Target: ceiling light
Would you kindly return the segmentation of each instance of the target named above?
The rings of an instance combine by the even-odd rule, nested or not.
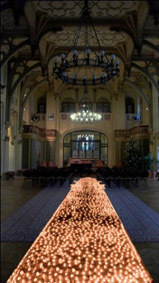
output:
[[[86,123],[92,123],[100,121],[102,117],[102,115],[93,111],[93,105],[88,95],[87,88],[86,86],[85,88],[84,95],[82,99],[81,98],[80,107],[80,111],[77,112],[70,115],[71,120],[75,122]]]
[[[81,17],[79,21],[79,25],[76,32],[72,42],[71,47],[67,53],[60,54],[58,58],[55,58],[53,69],[54,73],[56,77],[61,79],[63,83],[75,85],[94,85],[105,84],[115,76],[119,74],[119,59],[114,62],[115,58],[115,54],[106,54],[105,50],[101,46],[91,17],[91,13],[90,9],[88,5],[88,0],[85,0],[85,4],[83,8],[81,13]]]

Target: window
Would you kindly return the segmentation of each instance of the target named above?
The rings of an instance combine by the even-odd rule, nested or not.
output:
[[[37,113],[42,114],[46,114],[46,98],[45,97],[41,97],[38,99],[37,112]]]
[[[110,109],[110,104],[109,100],[105,98],[102,98],[97,102],[96,107],[96,111],[99,113],[110,113],[111,112]]]
[[[79,105],[79,109],[81,110],[85,109],[86,110],[93,110],[93,105],[89,99],[90,98],[86,99],[88,98],[82,98]]]
[[[67,99],[64,99],[61,105],[61,112],[70,113],[76,112],[75,111],[75,104],[74,100],[70,98],[65,98]]]
[[[108,164],[108,142],[107,137],[103,134],[99,132],[87,130],[82,130],[84,131],[78,131],[72,132],[68,134],[64,137],[63,150],[63,156],[64,164],[68,164],[70,162],[70,158],[84,159],[88,159],[99,160],[103,161],[103,164]]]
[[[134,99],[130,97],[126,97],[125,103],[126,113],[127,114],[131,114],[135,113],[135,106]]]
[[[90,150],[94,150],[94,141],[93,143],[94,139],[94,135],[90,134],[89,135],[85,134],[83,135],[78,135],[77,138],[77,151],[79,148],[79,143],[80,141],[82,146],[82,150],[86,150],[86,151]]]

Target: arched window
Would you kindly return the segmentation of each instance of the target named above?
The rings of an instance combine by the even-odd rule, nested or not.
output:
[[[134,99],[130,97],[126,97],[125,102],[126,106],[125,104],[126,112],[126,114],[130,114],[135,113],[135,104]]]
[[[105,98],[102,98],[98,100],[96,106],[96,111],[102,113],[107,113],[111,112],[110,108],[110,104],[109,100]]]
[[[37,113],[41,114],[45,114],[46,112],[46,97],[41,97],[38,99],[37,108]]]
[[[71,98],[68,98],[64,99],[61,105],[61,112],[70,113],[76,112],[75,111],[75,103],[73,99]]]
[[[79,110],[86,109],[84,110],[89,110],[87,109],[92,110],[93,110],[93,105],[90,99],[88,98],[82,98],[80,101],[79,106]]]

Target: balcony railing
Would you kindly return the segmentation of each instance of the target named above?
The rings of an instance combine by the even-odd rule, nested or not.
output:
[[[126,121],[129,121],[127,122],[131,121],[135,122],[136,121],[137,122],[141,120],[141,118],[136,114],[138,113],[132,113],[134,114],[130,113],[129,114],[125,114],[126,116]]]
[[[141,135],[148,135],[150,134],[149,127],[150,126],[144,125],[139,125],[141,126],[137,126],[130,129],[116,130],[115,131],[115,137],[118,138],[128,138],[132,136]]]
[[[44,138],[51,137],[56,137],[56,130],[50,129],[42,129],[37,126],[29,125],[24,125],[23,128],[23,134],[33,134]]]

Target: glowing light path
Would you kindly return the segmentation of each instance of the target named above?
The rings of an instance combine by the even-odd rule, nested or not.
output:
[[[100,184],[96,179],[90,178],[84,178],[79,180],[76,184],[72,185],[70,191],[64,200],[40,234],[20,263],[7,282],[13,283],[16,282],[24,283],[28,282],[30,283],[35,282],[40,283],[44,282],[73,283],[80,282],[85,283],[89,282],[102,283],[132,283],[143,282],[147,283],[152,282],[151,278],[135,248],[125,230],[119,218],[104,191],[104,185]]]

